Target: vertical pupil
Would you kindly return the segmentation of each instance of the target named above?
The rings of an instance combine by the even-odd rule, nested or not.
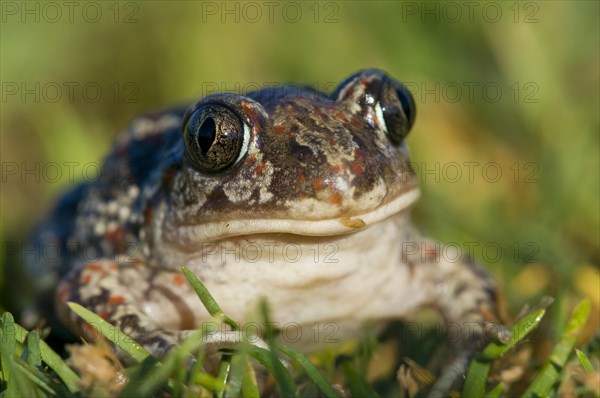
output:
[[[412,99],[410,94],[406,91],[401,89],[397,89],[396,92],[400,100],[401,105],[404,113],[407,119],[408,124],[410,129],[414,121],[414,117]]]
[[[216,133],[216,125],[213,118],[208,117],[202,124],[198,130],[197,139],[198,144],[201,150],[205,153],[207,153],[211,147],[215,139]]]

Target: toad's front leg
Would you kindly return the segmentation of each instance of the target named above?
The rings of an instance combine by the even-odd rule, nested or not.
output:
[[[500,322],[497,310],[496,291],[490,277],[485,270],[468,258],[464,258],[458,249],[453,247],[444,247],[439,243],[427,240],[405,244],[402,253],[404,262],[411,268],[413,276],[426,292],[428,303],[438,309],[445,321],[447,336],[459,348],[460,352],[453,362],[446,368],[430,392],[430,396],[446,396],[453,382],[465,373],[467,364],[472,355],[487,342],[497,340],[505,343],[511,340],[510,330]]]
[[[56,295],[56,306],[60,319],[64,323],[78,335],[84,335],[83,321],[69,309],[66,303],[70,301],[80,304],[116,326],[157,357],[161,357],[198,327],[200,316],[209,317],[195,293],[181,273],[177,271],[161,270],[144,266],[142,262],[116,262],[109,260],[101,260],[78,267],[69,273],[60,283]]]
[[[426,293],[427,303],[439,310],[446,324],[446,330],[453,335],[449,337],[461,347],[475,349],[480,347],[483,342],[498,339],[505,342],[510,338],[508,329],[501,325],[497,310],[496,297],[496,291],[491,278],[485,270],[469,258],[465,258],[458,248],[448,246],[444,246],[438,242],[425,239],[419,242],[411,242],[405,244],[402,252],[403,262],[409,265],[413,279]]]

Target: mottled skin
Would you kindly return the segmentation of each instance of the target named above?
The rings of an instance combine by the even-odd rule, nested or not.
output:
[[[185,265],[203,281],[229,316],[244,321],[262,296],[269,298],[274,320],[282,326],[291,321],[304,325],[330,321],[348,331],[364,320],[404,317],[428,305],[438,308],[445,321],[465,327],[464,346],[481,339],[485,324],[495,321],[494,289],[487,274],[469,260],[445,261],[434,242],[420,235],[409,220],[408,209],[418,196],[417,180],[411,169],[404,140],[414,117],[410,95],[399,99],[406,90],[379,70],[366,70],[349,77],[331,96],[309,89],[271,88],[247,95],[222,94],[205,97],[188,109],[175,109],[139,117],[118,140],[104,163],[102,177],[79,187],[62,199],[54,213],[38,228],[34,239],[43,245],[54,242],[63,247],[63,255],[56,263],[30,262],[29,267],[45,291],[55,290],[56,309],[62,321],[77,331],[78,318],[66,308],[66,301],[78,302],[125,330],[154,354],[161,355],[209,317],[178,269]],[[239,120],[240,153],[235,163],[219,171],[203,170],[194,160],[196,140],[189,146],[182,130],[211,105],[215,110],[213,123],[223,116]],[[286,246],[301,250],[302,254],[293,262],[279,248]]]

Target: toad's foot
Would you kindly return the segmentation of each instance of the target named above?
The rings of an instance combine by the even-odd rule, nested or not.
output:
[[[407,245],[403,253],[407,264],[411,266],[413,278],[420,279],[420,284],[427,292],[428,302],[438,309],[445,321],[445,337],[459,349],[459,354],[446,368],[430,392],[430,396],[446,396],[455,380],[465,374],[470,358],[487,343],[496,340],[507,344],[511,338],[510,329],[501,323],[497,312],[496,301],[496,291],[488,274],[479,265],[448,248],[440,249],[440,244],[433,241],[425,240],[421,244]]]

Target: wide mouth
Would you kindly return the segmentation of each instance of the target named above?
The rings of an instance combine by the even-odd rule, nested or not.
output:
[[[279,233],[309,236],[328,236],[352,233],[368,227],[370,225],[384,220],[406,209],[418,200],[420,193],[419,189],[413,189],[403,193],[391,201],[373,210],[362,214],[317,220],[287,219],[282,218],[266,219],[251,219],[231,220],[205,223],[191,226],[178,226],[168,231],[164,237],[168,240],[186,246],[195,244],[193,243],[214,241],[231,237],[245,235]]]

